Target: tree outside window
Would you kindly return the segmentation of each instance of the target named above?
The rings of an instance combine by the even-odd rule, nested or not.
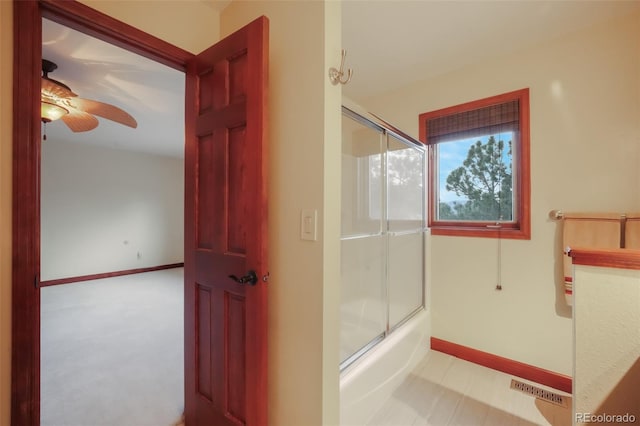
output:
[[[529,210],[529,121],[528,88],[523,90],[426,113],[420,115],[420,139],[429,146],[429,225],[434,235],[448,235],[517,238],[530,239]]]

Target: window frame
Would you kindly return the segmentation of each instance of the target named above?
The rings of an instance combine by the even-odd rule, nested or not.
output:
[[[423,113],[419,115],[419,138],[427,147],[427,157],[428,169],[427,173],[428,199],[427,213],[429,226],[432,235],[519,239],[529,240],[531,236],[530,219],[530,121],[529,88],[518,90],[449,107],[433,111]],[[427,121],[439,117],[461,113],[498,104],[515,101],[519,101],[519,137],[513,157],[514,206],[515,220],[497,223],[492,221],[453,221],[437,220],[437,213],[438,203],[437,197],[438,171],[436,153],[436,147],[438,143],[430,143],[427,137]]]

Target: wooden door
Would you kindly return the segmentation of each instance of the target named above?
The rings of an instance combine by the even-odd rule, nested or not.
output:
[[[267,257],[267,196],[266,191],[267,149],[266,90],[268,66],[268,18],[261,17],[188,61],[186,93],[185,200],[185,415],[187,426],[267,425],[267,293],[269,276]],[[256,283],[240,283],[229,276],[235,276],[239,281],[252,270],[258,278]]]

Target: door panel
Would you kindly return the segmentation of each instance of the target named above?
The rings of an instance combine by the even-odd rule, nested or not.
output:
[[[228,137],[229,142],[228,149],[228,164],[234,164],[237,166],[230,169],[228,177],[229,194],[227,215],[228,219],[228,237],[226,250],[230,253],[241,255],[245,255],[246,251],[247,231],[247,218],[249,206],[247,197],[243,195],[249,190],[247,179],[247,167],[245,159],[248,158],[245,126],[240,126],[230,130]]]
[[[187,425],[249,425],[262,426],[267,424],[267,291],[268,269],[266,245],[267,241],[266,164],[266,100],[268,19],[262,17],[198,55],[188,65],[187,76],[185,171],[185,413]],[[251,269],[261,278],[255,285],[239,284],[229,276],[243,277]]]
[[[201,396],[211,401],[213,400],[211,367],[212,363],[211,342],[211,336],[212,310],[211,306],[212,300],[210,288],[198,284],[196,297],[197,301],[197,323],[199,326],[198,331],[197,342],[198,354],[197,358],[198,362],[197,369],[198,374],[197,391]]]

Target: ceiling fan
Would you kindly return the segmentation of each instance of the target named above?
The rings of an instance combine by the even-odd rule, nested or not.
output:
[[[115,106],[93,100],[80,98],[66,85],[48,76],[48,74],[58,68],[56,64],[43,58],[42,63],[41,104],[41,120],[45,123],[60,119],[74,132],[83,132],[91,130],[97,127],[99,123],[95,116],[99,116],[133,128],[137,128],[137,122],[129,113]]]

